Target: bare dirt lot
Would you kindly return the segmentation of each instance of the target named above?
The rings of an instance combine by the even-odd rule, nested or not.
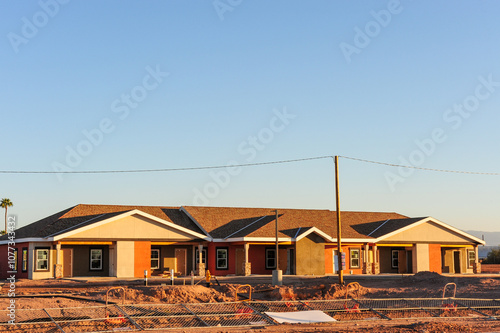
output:
[[[253,289],[252,299],[269,301],[318,300],[344,299],[347,287],[338,285],[338,277],[304,277],[288,276],[284,277],[284,286],[274,288],[270,283],[271,278],[266,276],[254,276],[250,277],[226,277],[213,280],[210,288],[206,288],[204,280],[197,279],[198,285],[190,286],[191,279],[177,279],[173,287],[168,279],[150,279],[147,286],[140,280],[92,279],[70,279],[33,281],[29,280],[16,281],[16,309],[63,308],[93,306],[106,302],[106,293],[112,287],[125,287],[125,304],[208,303],[235,301],[235,289],[242,284],[251,284]],[[424,272],[411,276],[345,276],[345,283],[357,281],[360,285],[359,298],[442,298],[443,288],[449,282],[457,283],[457,298],[500,299],[500,275],[443,276],[433,273]],[[500,332],[500,321],[473,318],[455,319],[438,318],[434,319],[377,320],[309,325],[284,325],[271,327],[230,329],[213,328],[209,329],[203,328],[203,332],[241,332],[245,331],[260,332],[440,332]],[[109,292],[109,302],[122,303],[122,292],[117,290]],[[7,297],[7,285],[5,285],[0,300],[1,309],[6,309],[10,301]],[[200,332],[200,329],[181,329],[186,332]],[[247,294],[244,289],[238,297],[242,299]]]

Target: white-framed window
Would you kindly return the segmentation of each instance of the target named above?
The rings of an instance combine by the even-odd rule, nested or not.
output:
[[[23,248],[22,251],[22,272],[27,272],[28,268],[28,248]]]
[[[398,268],[399,266],[399,251],[397,250],[392,250],[391,255],[391,267],[394,268]]]
[[[160,269],[160,249],[151,249],[151,269]]]
[[[204,249],[202,251],[202,263],[205,264],[206,264],[207,251],[208,250]],[[195,250],[195,260],[197,266],[199,263],[199,250],[197,247]]]
[[[476,260],[476,254],[474,250],[468,250],[467,253],[467,258],[468,268],[473,268]]]
[[[36,267],[35,271],[48,271],[49,269],[49,257],[50,249],[48,248],[37,248],[39,249],[35,249],[35,253]]]
[[[266,255],[265,259],[266,269],[276,269],[276,249],[266,249],[266,251],[265,255]]]
[[[350,249],[350,268],[360,268],[360,249],[358,248],[352,248],[354,249]]]
[[[103,269],[102,265],[103,257],[103,250],[101,249],[91,249],[90,252],[90,270],[101,270]]]
[[[228,268],[228,249],[226,248],[217,248],[216,251],[216,268],[219,270],[227,270]]]

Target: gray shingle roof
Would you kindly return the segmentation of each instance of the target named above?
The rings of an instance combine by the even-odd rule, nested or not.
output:
[[[191,218],[178,207],[138,206],[103,205],[77,205],[45,218],[16,230],[16,238],[43,238],[54,236],[110,218],[136,209],[200,234],[206,234]],[[183,207],[213,238],[219,239],[251,237],[261,238],[266,237],[275,237],[275,215],[272,210],[261,208],[196,207]],[[423,218],[409,218],[396,213],[358,212],[342,212],[342,238],[374,239],[405,227],[418,221]],[[279,237],[295,238],[315,227],[336,239],[336,212],[327,210],[285,209],[280,209],[278,223]]]

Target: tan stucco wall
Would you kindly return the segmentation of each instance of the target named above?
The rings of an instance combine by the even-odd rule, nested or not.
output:
[[[384,240],[384,241],[407,242],[426,242],[449,243],[469,243],[472,241],[467,238],[442,227],[432,222],[428,222],[417,226],[401,232],[395,235]]]
[[[325,255],[324,250],[325,246],[323,238],[322,238],[315,234],[311,234],[296,243],[296,275],[325,275]]]
[[[430,267],[429,262],[429,245],[427,244],[415,244],[412,252],[413,256],[413,272],[429,271]]]
[[[36,261],[35,254],[36,256],[35,248],[52,248],[52,245],[47,243],[30,243],[29,248],[29,255],[31,260],[28,261],[28,273],[29,271],[28,277],[31,279],[45,279],[54,277],[54,266],[56,262],[56,250],[51,249],[49,253],[49,271],[37,272],[35,270],[35,265]]]
[[[116,266],[116,277],[121,278],[134,277],[134,269],[135,245],[133,241],[117,241],[115,246]]]
[[[183,241],[193,239],[194,237],[154,221],[150,220],[138,215],[133,215],[81,232],[68,237],[65,239],[90,239],[94,240],[125,239],[148,240],[166,240],[164,239]]]
[[[444,249],[444,258],[443,269],[443,273],[454,273],[453,253],[453,250],[449,249]]]
[[[473,268],[467,268],[467,250],[471,250],[473,248],[445,248],[444,261],[444,266],[443,273],[457,273],[457,269],[455,268],[454,255],[455,251],[460,253],[460,273],[473,273]]]

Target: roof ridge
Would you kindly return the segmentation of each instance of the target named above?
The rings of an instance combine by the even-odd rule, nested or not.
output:
[[[264,215],[266,216],[262,216],[256,220],[233,233],[225,237],[224,239],[227,239],[236,234],[240,232],[254,224],[260,221],[269,216],[270,215]]]
[[[392,219],[388,219],[380,225],[367,235],[367,236],[371,237],[370,236],[386,224],[387,222],[391,220]]]

